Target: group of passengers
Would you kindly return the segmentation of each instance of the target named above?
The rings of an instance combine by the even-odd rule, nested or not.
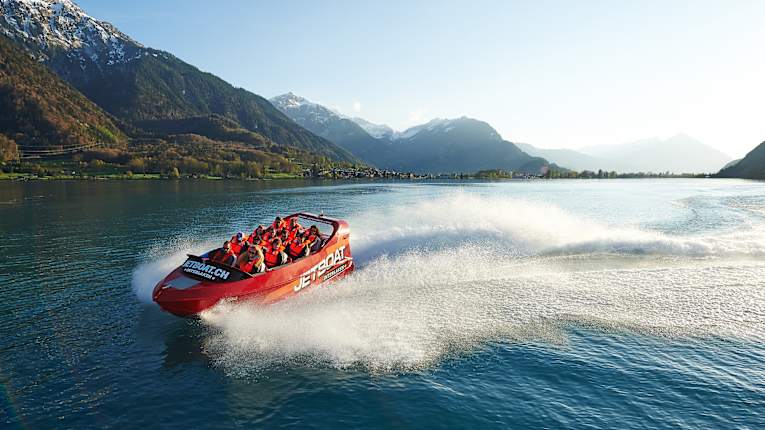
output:
[[[299,223],[297,217],[286,219],[277,216],[272,224],[267,227],[260,225],[249,235],[245,236],[242,232],[238,232],[229,240],[225,241],[222,247],[210,252],[208,258],[213,262],[235,267],[244,272],[252,274],[264,272],[268,269],[280,266],[307,256],[321,248],[322,238],[318,228],[315,224],[305,230]]]

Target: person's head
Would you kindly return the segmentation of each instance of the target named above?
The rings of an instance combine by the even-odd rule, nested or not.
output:
[[[312,225],[310,228],[311,233],[315,235],[317,235],[319,234],[319,230],[317,226],[316,225]]]
[[[242,232],[237,232],[236,237],[236,239],[237,241],[241,241],[243,239],[244,235]]]
[[[255,245],[253,245],[248,248],[247,255],[248,260],[252,261],[258,259],[259,257],[260,252],[259,251],[259,247]]]
[[[292,217],[294,218],[290,218],[290,226],[296,226],[298,223],[298,221],[296,217]]]
[[[281,217],[277,216],[275,219],[275,224],[279,225],[281,223],[282,219]]]
[[[280,238],[277,237],[272,240],[271,244],[273,248],[277,248],[281,246],[282,242]]]
[[[227,251],[230,250],[231,246],[230,241],[229,242],[228,240],[223,243],[223,249]]]
[[[262,235],[263,229],[264,231],[264,226],[259,224],[255,230],[255,231],[258,235]]]

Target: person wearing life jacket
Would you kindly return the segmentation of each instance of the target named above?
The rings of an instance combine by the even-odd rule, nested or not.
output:
[[[279,233],[278,237],[280,238],[283,245],[286,246],[289,244],[290,238],[289,240],[290,234],[290,232],[286,229],[282,229]]]
[[[266,251],[264,254],[265,262],[266,266],[270,268],[276,267],[285,264],[289,261],[287,255],[284,251],[281,240],[278,238],[274,238],[271,243],[270,247]]]
[[[240,254],[245,243],[244,238],[244,236],[242,232],[238,232],[231,238],[230,243],[232,251],[236,254]]]
[[[241,254],[237,261],[237,268],[242,271],[250,274],[263,273],[266,269],[264,256],[260,246],[254,245],[250,245],[246,252]]]
[[[264,229],[262,234],[261,235],[262,239],[264,239],[269,244],[270,244],[270,240],[274,237],[273,234],[274,234],[273,229],[269,226],[268,228]]]
[[[303,233],[299,231],[295,236],[288,246],[287,251],[288,255],[293,261],[304,257],[308,256],[310,252],[310,248],[309,248]]]
[[[252,245],[256,245],[261,247],[265,247],[268,245],[268,241],[261,236],[256,234],[257,233],[253,233],[248,239],[248,242]]]
[[[319,230],[316,225],[312,225],[307,232],[307,238],[308,246],[310,250],[310,253],[314,253],[318,252],[321,248],[322,244],[322,238]]]
[[[263,238],[265,231],[265,229],[263,225],[258,225],[251,235],[249,237],[249,242],[252,243],[254,242],[254,238],[257,237]]]
[[[211,251],[208,255],[209,260],[215,263],[232,266],[236,260],[236,256],[232,249],[229,241],[225,241],[222,247],[215,250]]]
[[[271,226],[273,230],[277,231],[280,229],[287,228],[288,226],[286,221],[281,219],[281,217],[277,216]]]
[[[296,216],[289,219],[288,230],[291,231],[300,231],[304,228],[299,224],[298,220],[298,216],[297,218]]]

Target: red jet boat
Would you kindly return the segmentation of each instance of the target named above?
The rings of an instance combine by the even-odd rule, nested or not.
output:
[[[249,274],[230,266],[214,263],[206,258],[207,253],[197,256],[189,254],[187,260],[158,283],[153,290],[153,299],[163,310],[182,317],[194,316],[224,300],[250,300],[264,304],[269,304],[292,296],[310,287],[339,279],[352,272],[354,268],[349,242],[350,230],[347,222],[309,213],[297,213],[284,218],[288,220],[296,217],[303,225],[316,224],[322,233],[322,246],[318,251],[288,264],[272,268],[263,273]]]

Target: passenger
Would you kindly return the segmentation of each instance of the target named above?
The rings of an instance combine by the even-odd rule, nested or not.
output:
[[[231,240],[230,241],[231,248],[236,255],[240,254],[245,243],[244,238],[243,232],[239,232],[235,234],[237,235],[232,236]]]
[[[289,238],[290,236],[289,230],[283,229],[279,232],[279,236],[278,236],[283,244],[289,244],[290,240]]]
[[[237,267],[242,271],[246,273],[253,274],[265,272],[266,268],[264,261],[264,256],[260,247],[252,244],[245,253],[240,256],[237,262]]]
[[[231,247],[230,241],[225,241],[222,247],[215,250],[211,251],[208,255],[209,260],[215,263],[232,266],[236,260],[236,256]]]
[[[261,236],[261,237],[269,243],[270,243],[270,241],[273,237],[273,229],[270,227],[269,227],[265,229],[264,230]]]
[[[310,253],[316,253],[321,249],[322,245],[322,238],[319,230],[316,225],[312,225],[308,231],[308,239],[307,239],[309,250],[310,248]]]
[[[289,261],[287,255],[284,251],[281,240],[278,237],[272,240],[270,248],[264,254],[266,266],[270,268],[276,267],[285,264]]]
[[[253,243],[255,238],[258,237],[262,237],[264,232],[264,229],[262,225],[259,225],[258,227],[254,229],[252,233],[249,235],[248,240],[249,243]]]
[[[250,237],[250,241],[249,241],[252,245],[256,245],[261,247],[265,247],[268,245],[268,241],[263,238],[262,236],[258,235],[254,232]]]
[[[278,230],[284,228],[288,226],[286,222],[281,217],[277,216],[271,226],[274,230]]]
[[[304,233],[301,232],[296,234],[294,238],[290,243],[288,249],[288,255],[293,261],[307,256],[311,253]]]
[[[298,219],[297,217],[293,217],[289,219],[289,223],[288,230],[291,232],[295,232],[302,231],[303,227],[299,224]]]

